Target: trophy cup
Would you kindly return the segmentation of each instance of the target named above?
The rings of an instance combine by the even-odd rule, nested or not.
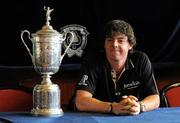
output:
[[[31,111],[32,114],[38,116],[61,116],[63,115],[63,111],[61,108],[60,95],[61,97],[60,89],[58,85],[57,84],[53,84],[51,80],[51,75],[57,73],[61,64],[62,60],[73,41],[74,36],[73,32],[67,32],[63,34],[60,33],[53,29],[53,27],[51,26],[49,21],[51,20],[50,13],[55,9],[51,9],[48,7],[43,7],[46,12],[46,23],[42,28],[42,29],[33,34],[32,34],[27,30],[22,31],[21,34],[21,39],[29,54],[31,58],[35,71],[41,75],[42,76],[42,80],[40,84],[36,84],[33,90],[33,108]],[[66,38],[68,33],[72,34],[71,35],[70,42],[68,46],[65,50],[63,54],[61,56],[62,43]],[[32,53],[26,44],[23,37],[26,32],[28,36],[28,38],[32,43]]]

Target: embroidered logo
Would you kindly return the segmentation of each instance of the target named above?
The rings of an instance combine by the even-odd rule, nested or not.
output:
[[[140,82],[138,81],[132,81],[131,83],[125,84],[124,85],[124,89],[130,89],[137,88],[140,84]]]
[[[73,57],[71,56],[75,55],[79,57],[81,57],[83,53],[84,48],[86,47],[87,41],[87,35],[89,34],[87,30],[86,31],[86,27],[80,25],[74,24],[70,24],[72,25],[67,25],[61,28],[61,31],[66,33],[67,32],[71,31],[72,32],[74,33],[74,38],[72,43],[70,47],[67,52],[67,56],[69,57]],[[71,39],[70,36],[63,42],[63,48],[66,49],[69,44]]]
[[[78,85],[82,85],[87,86],[86,80],[87,82],[88,78],[88,75],[83,75],[82,79],[81,80],[78,84]]]

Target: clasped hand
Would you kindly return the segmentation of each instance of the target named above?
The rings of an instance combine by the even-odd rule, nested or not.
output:
[[[131,96],[122,96],[121,100],[117,103],[113,103],[112,106],[113,107],[112,112],[117,115],[136,115],[140,113],[140,103],[139,105],[138,100],[135,96],[129,95]]]

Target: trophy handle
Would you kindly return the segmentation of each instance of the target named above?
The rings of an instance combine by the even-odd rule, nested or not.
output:
[[[26,44],[23,38],[24,33],[27,33],[28,34],[28,38],[32,41],[30,37],[30,32],[27,30],[25,30],[21,32],[21,39],[29,54],[32,60],[33,60],[33,56],[30,51],[30,50]]]
[[[74,33],[72,32],[67,32],[65,35],[64,41],[65,40],[68,33],[69,33],[73,36],[70,38],[70,43],[69,44],[65,50],[63,54],[60,58],[60,63],[61,63],[63,59],[71,45],[73,41],[74,37]]]

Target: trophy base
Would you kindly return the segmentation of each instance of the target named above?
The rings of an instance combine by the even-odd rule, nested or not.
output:
[[[62,109],[32,109],[31,111],[31,115],[32,114],[36,116],[44,116],[57,117],[63,116],[64,113]]]
[[[63,114],[63,110],[61,109],[60,96],[60,89],[58,85],[57,84],[53,84],[49,78],[51,77],[48,75],[44,75],[43,77],[43,81],[39,84],[36,85],[33,90],[33,107],[31,111],[31,115],[32,114],[36,116],[53,116],[51,117],[62,116]]]

